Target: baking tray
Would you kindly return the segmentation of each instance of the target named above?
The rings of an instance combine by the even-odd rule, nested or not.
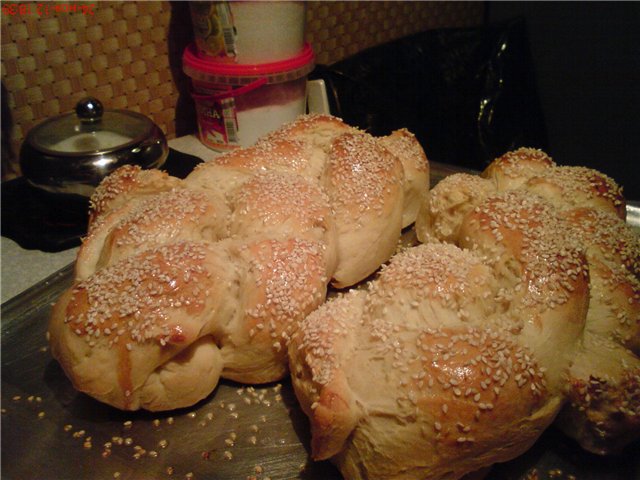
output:
[[[155,479],[159,478],[232,479],[260,478],[283,479],[295,478],[340,479],[339,473],[327,462],[309,463],[307,453],[309,433],[304,415],[297,407],[290,383],[277,383],[253,388],[225,381],[205,400],[192,408],[160,414],[145,412],[121,412],[75,391],[56,362],[50,356],[46,339],[46,331],[51,305],[72,282],[73,266],[69,265],[48,279],[2,305],[2,479]]]
[[[209,397],[192,408],[164,413],[122,412],[75,391],[57,363],[51,358],[45,337],[51,305],[72,282],[74,265],[70,265],[2,305],[1,313],[2,395],[1,433],[2,479],[145,479],[276,480],[291,479],[314,480],[341,480],[340,473],[328,462],[314,462],[309,459],[309,432],[307,419],[298,406],[289,381],[254,387],[223,381]],[[510,462],[495,466],[483,476],[488,480],[550,479],[619,480],[640,479],[640,448],[636,444],[618,456],[604,458],[586,453],[554,428],[550,428],[527,453]],[[457,170],[432,164],[432,183]]]

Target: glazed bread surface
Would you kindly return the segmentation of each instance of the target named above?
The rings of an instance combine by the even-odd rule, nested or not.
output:
[[[595,170],[583,167],[558,166],[550,157],[540,150],[521,148],[495,159],[480,176],[457,174],[446,178],[430,191],[420,210],[416,224],[417,236],[423,242],[442,241],[464,244],[468,240],[460,233],[464,228],[467,214],[477,208],[489,195],[512,191],[543,199],[556,210],[566,239],[576,239],[587,259],[590,282],[589,289],[589,303],[584,336],[566,380],[570,400],[560,414],[558,424],[565,433],[574,438],[587,450],[600,454],[616,452],[640,437],[640,361],[638,347],[640,340],[640,277],[639,273],[640,241],[637,231],[625,223],[626,205],[621,187],[611,178]]]
[[[293,385],[300,403],[311,420],[312,454],[317,460],[331,458],[348,479],[458,478],[494,463],[511,459],[528,449],[555,418],[564,403],[568,371],[582,335],[588,302],[588,273],[581,249],[565,243],[563,255],[557,255],[559,233],[550,205],[522,195],[509,194],[492,198],[467,219],[466,236],[477,239],[466,248],[444,243],[431,243],[409,248],[394,257],[365,291],[355,291],[328,302],[306,318],[289,348]],[[540,257],[553,258],[548,262],[539,262]]]
[[[639,280],[640,238],[624,221],[626,208],[621,188],[608,176],[588,168],[559,166],[542,151],[523,147],[498,158],[480,175],[461,173],[446,177],[423,196],[415,226],[420,245],[397,254],[365,288],[335,297],[309,315],[288,347],[294,392],[310,421],[312,456],[333,461],[346,479],[456,479],[518,456],[533,444],[546,428],[554,423],[587,450],[599,454],[616,453],[640,438],[640,287]]]
[[[198,165],[183,181],[156,170],[123,167],[100,184],[92,199],[89,231],[77,255],[75,283],[54,306],[49,326],[51,351],[77,389],[120,409],[166,410],[189,406],[211,394],[221,377],[244,383],[265,383],[281,379],[288,373],[287,344],[303,318],[325,301],[329,285],[343,288],[364,280],[394,253],[405,222],[412,223],[416,215],[415,200],[428,185],[428,163],[416,139],[408,132],[397,133],[404,147],[390,150],[382,140],[349,126],[334,116],[304,116],[246,148],[235,150]],[[411,206],[405,205],[405,195],[411,199]]]

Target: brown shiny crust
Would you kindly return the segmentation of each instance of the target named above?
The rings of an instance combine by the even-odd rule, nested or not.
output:
[[[596,170],[584,167],[558,166],[544,151],[528,148],[522,148],[506,153],[496,159],[482,172],[481,176],[492,181],[497,191],[505,191],[519,188],[523,188],[546,199],[562,210],[586,206],[600,210],[609,210],[624,220],[626,216],[625,200],[622,194],[622,188],[611,178]]]
[[[294,390],[311,423],[313,457],[332,460],[347,479],[454,479],[522,454],[553,421],[586,449],[602,455],[622,448],[638,438],[640,427],[640,290],[638,282],[639,238],[623,221],[624,200],[619,187],[604,174],[579,167],[559,167],[542,151],[521,148],[496,160],[479,176],[458,173],[443,180],[424,198],[416,225],[418,238],[425,243],[396,254],[365,289],[327,302],[307,318],[289,348]]]
[[[56,304],[49,325],[52,351],[77,389],[121,409],[167,410],[191,405],[212,392],[220,377],[248,383],[276,382],[288,373],[287,343],[304,317],[324,302],[329,283],[344,286],[361,281],[392,255],[401,233],[404,187],[411,191],[423,187],[409,176],[426,174],[417,167],[404,173],[402,159],[382,146],[382,142],[329,116],[304,116],[248,148],[236,150],[199,165],[184,181],[157,171],[125,167],[106,179],[96,191],[92,204],[93,219],[90,230],[79,251],[76,264],[76,283]],[[411,156],[419,155],[419,145],[412,145]]]
[[[230,228],[229,234],[233,236],[248,237],[259,235],[278,236],[284,238],[298,238],[321,239],[333,249],[335,244],[334,220],[330,199],[322,188],[299,175],[290,175],[272,172],[268,172],[262,175],[256,175],[243,184],[242,188],[237,190],[228,197],[232,212],[229,220]]]
[[[589,208],[579,208],[565,212],[565,218],[571,228],[571,232],[585,248],[585,252],[589,261],[591,278],[590,310],[588,320],[589,332],[594,333],[631,350],[636,355],[640,355],[640,239],[630,226],[622,222],[609,211],[602,211]]]
[[[583,342],[584,346],[579,352],[570,371],[568,403],[560,413],[557,422],[559,428],[571,437],[576,439],[584,449],[594,453],[604,455],[622,451],[631,443],[638,440],[638,432],[640,428],[640,359],[628,349],[602,335],[586,332]]]
[[[640,240],[637,233],[627,224],[620,221],[618,217],[607,211],[584,207],[567,210],[563,215],[566,219],[575,229],[575,233],[580,236],[580,241],[587,249],[587,254],[593,257],[598,257],[602,261],[619,265],[625,269],[636,278],[640,279]]]
[[[236,317],[236,323],[230,323],[218,339],[224,364],[222,377],[246,383],[261,383],[270,382],[287,374],[286,347],[290,338],[297,330],[299,322],[318,306],[326,297],[328,262],[325,246],[321,242],[291,238],[284,240],[257,240],[232,246],[238,258],[246,266],[241,284],[243,289],[239,294],[241,316]]]
[[[334,217],[337,230],[337,250],[339,261],[332,283],[339,288],[353,285],[370,275],[395,252],[397,243],[401,233],[404,192],[403,187],[404,174],[401,162],[372,137],[359,134],[345,134],[334,140],[328,153],[328,162],[326,166],[323,183],[335,212]]]
[[[133,212],[139,204],[156,195],[180,187],[180,180],[170,176],[165,172],[153,169],[149,170],[144,170],[135,165],[126,165],[116,170],[99,184],[90,198],[88,230],[87,234],[82,240],[75,266],[75,276],[77,280],[83,280],[95,272],[107,234],[125,217]]]
[[[226,261],[222,249],[211,250],[206,243],[181,242],[143,252],[101,270],[87,280],[73,285],[54,306],[49,331],[52,354],[59,362],[77,389],[111,405],[127,410],[142,408],[161,411],[170,400],[175,408],[188,406],[205,397],[216,384],[222,365],[217,347],[212,337],[207,337],[212,310],[222,312],[229,316],[237,314],[232,288],[236,283],[233,270],[224,268]],[[215,359],[219,363],[177,362],[181,357]],[[171,382],[176,364],[181,367],[177,382]],[[192,383],[191,388],[183,391],[178,390],[186,383]],[[158,382],[164,386],[157,393]]]
[[[76,279],[85,279],[104,266],[115,263],[119,260],[144,250],[184,239],[215,241],[228,236],[227,209],[223,202],[209,197],[203,193],[180,188],[167,191],[143,198],[126,206],[111,212],[99,221],[84,240],[78,254],[76,265]]]
[[[487,202],[470,221],[487,236],[465,250],[449,244],[423,244],[395,255],[365,291],[354,292],[326,303],[308,317],[289,347],[293,386],[304,411],[311,417],[312,453],[315,459],[332,458],[346,478],[457,478],[495,462],[504,461],[524,452],[553,420],[563,404],[564,383],[572,353],[584,325],[588,279],[585,260],[579,248],[566,247],[564,254],[545,264],[536,259],[556,253],[558,232],[555,219],[537,216],[548,205],[512,195]],[[502,258],[488,259],[486,249],[496,244],[502,247]],[[504,272],[508,266],[521,275],[512,277]],[[567,273],[572,267],[580,272],[573,277]]]
[[[566,433],[577,440],[584,448],[599,454],[611,453],[640,438],[637,420],[640,416],[640,400],[636,390],[640,349],[640,237],[624,221],[626,209],[621,187],[604,174],[588,168],[557,166],[542,152],[521,149],[496,159],[482,174],[482,180],[461,176],[448,182],[444,180],[430,192],[430,199],[423,204],[416,226],[419,240],[428,241],[446,241],[468,246],[476,239],[477,232],[468,234],[468,212],[474,211],[491,192],[514,192],[544,199],[556,212],[564,241],[577,243],[583,249],[589,265],[589,300],[583,344],[569,373],[568,393],[571,400],[563,409],[559,424]],[[598,401],[583,392],[592,383],[600,394]],[[625,359],[618,363],[614,357]]]
[[[363,291],[351,290],[334,298],[308,316],[289,346],[289,357],[292,370],[292,381],[302,409],[310,419],[312,437],[311,441],[312,455],[315,459],[327,459],[340,451],[362,415],[348,382],[346,373],[342,366],[350,360],[349,356],[357,346],[356,326],[366,298]]]
[[[603,211],[590,208],[579,208],[565,213],[572,232],[585,247],[589,261],[591,278],[590,301],[584,344],[570,372],[569,383],[569,403],[560,414],[558,424],[563,431],[577,440],[586,449],[599,455],[617,452],[639,438],[640,426],[640,275],[638,268],[640,256],[640,237],[608,208]]]
[[[319,178],[322,167],[311,144],[300,139],[296,138],[281,137],[274,134],[267,139],[261,139],[253,146],[242,149],[238,149],[210,160],[217,165],[239,168],[249,172],[255,172],[261,169],[266,170],[273,170],[298,174],[310,178]]]
[[[301,117],[287,125],[268,135],[264,140],[268,142],[274,138],[295,139],[299,139],[316,147],[324,149],[330,148],[330,146],[335,139],[344,134],[364,134],[360,130],[345,123],[341,119],[334,116],[323,114],[310,114]]]

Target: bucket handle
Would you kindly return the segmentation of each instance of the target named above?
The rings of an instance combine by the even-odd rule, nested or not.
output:
[[[191,92],[192,97],[197,100],[222,100],[227,98],[234,97],[247,93],[256,89],[267,83],[267,77],[262,77],[248,84],[235,89],[231,89],[227,91],[222,92],[213,94],[202,94]]]

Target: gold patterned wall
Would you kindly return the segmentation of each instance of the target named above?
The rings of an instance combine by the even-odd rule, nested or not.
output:
[[[392,1],[382,2],[374,1],[352,2],[340,1],[336,2],[307,2],[306,38],[312,45],[317,56],[317,63],[330,64],[356,53],[366,48],[422,31],[435,28],[476,26],[482,24],[485,5],[481,2],[437,2],[415,1]]]
[[[48,117],[72,111],[79,99],[89,95],[99,98],[107,109],[130,109],[147,115],[164,130],[168,138],[186,134],[194,129],[193,111],[184,95],[188,88],[188,80],[181,71],[181,55],[184,48],[192,39],[188,2],[132,1],[80,2],[2,2],[1,45],[3,180],[16,174],[15,159],[27,131]],[[483,2],[373,2],[306,2],[306,38],[316,51],[317,63],[330,64],[371,46],[432,28],[472,26],[482,24],[484,8]]]

